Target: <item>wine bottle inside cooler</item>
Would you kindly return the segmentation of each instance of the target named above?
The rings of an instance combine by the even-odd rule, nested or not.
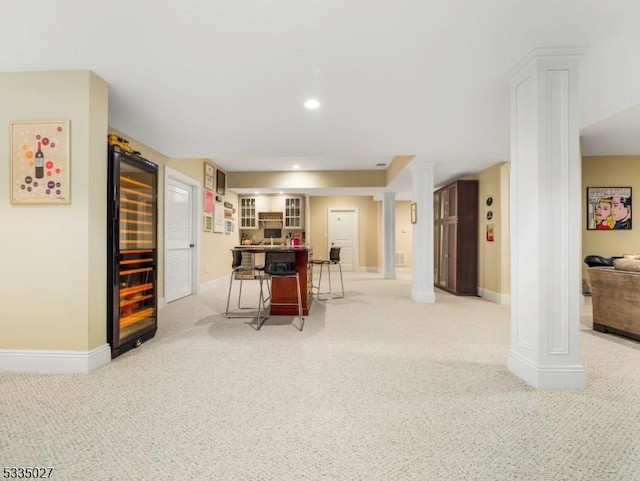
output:
[[[41,142],[38,142],[38,149],[35,155],[35,162],[34,160],[35,168],[35,177],[39,179],[44,177],[44,157],[43,153],[41,149]]]

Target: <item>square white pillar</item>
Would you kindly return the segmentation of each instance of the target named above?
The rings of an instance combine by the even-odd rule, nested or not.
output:
[[[510,77],[511,113],[511,177],[510,181],[511,267],[511,340],[507,366],[515,375],[534,387],[549,389],[581,389],[585,383],[584,370],[579,361],[578,335],[579,331],[581,227],[581,169],[579,148],[578,89],[578,65],[583,49],[540,49],[532,52],[514,71]]]
[[[412,250],[413,268],[411,299],[417,302],[426,303],[435,303],[434,280],[434,248],[433,244],[434,234],[433,201],[434,184],[433,177],[435,163],[422,161],[415,159],[410,163],[412,178],[412,188],[413,200],[417,205],[417,221],[413,226],[413,246]]]
[[[396,192],[385,192],[383,195],[383,269],[383,279],[396,279],[395,256],[395,202]]]

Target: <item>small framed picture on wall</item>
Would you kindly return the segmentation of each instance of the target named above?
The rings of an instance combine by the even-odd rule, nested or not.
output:
[[[204,188],[210,190],[214,190],[214,177],[215,169],[213,165],[205,161],[204,166]]]
[[[226,174],[222,171],[219,169],[217,169],[216,174],[216,193],[220,195],[225,195],[226,187]]]
[[[212,213],[213,212],[214,204],[214,195],[212,191],[205,190],[204,193],[204,212],[208,213]]]
[[[203,219],[203,228],[204,232],[212,232],[213,221],[212,214],[204,214]]]

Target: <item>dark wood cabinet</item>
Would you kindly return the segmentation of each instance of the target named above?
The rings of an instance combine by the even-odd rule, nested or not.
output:
[[[478,180],[459,180],[438,190],[434,194],[434,286],[458,295],[477,295],[478,221]]]
[[[273,304],[270,309],[270,315],[298,315],[298,309],[296,306],[297,300],[297,287],[295,277],[281,277],[273,276],[272,281],[271,292]],[[303,316],[308,315],[311,304],[313,300],[312,285],[312,250],[305,248],[294,248],[296,267],[299,273]],[[285,305],[276,305],[280,303]]]

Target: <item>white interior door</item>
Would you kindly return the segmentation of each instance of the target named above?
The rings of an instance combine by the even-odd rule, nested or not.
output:
[[[183,182],[175,178],[175,174],[168,173],[167,177],[165,195],[165,299],[167,303],[183,297],[188,296],[197,291],[194,276],[195,269],[194,214],[197,187]]]
[[[328,237],[329,247],[341,247],[340,256],[340,262],[343,271],[353,271],[357,268],[358,250],[358,211],[354,208],[349,209],[330,209],[328,215]]]

